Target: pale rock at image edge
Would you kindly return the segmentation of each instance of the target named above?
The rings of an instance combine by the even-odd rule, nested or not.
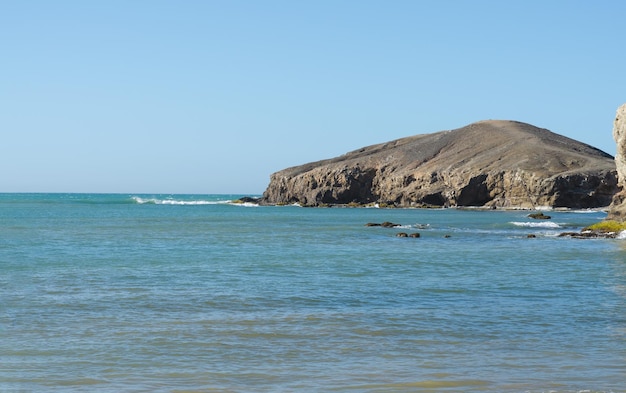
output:
[[[615,162],[617,170],[618,182],[619,191],[614,195],[607,218],[613,220],[622,221],[626,221],[626,103],[618,108],[614,122],[613,135],[615,141],[617,145],[617,150],[615,158]]]

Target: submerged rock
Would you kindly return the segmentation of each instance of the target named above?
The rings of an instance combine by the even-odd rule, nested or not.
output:
[[[519,122],[490,120],[475,123],[458,129],[408,137],[359,149],[336,158],[310,163],[282,170],[271,175],[270,183],[263,195],[262,202],[268,204],[299,203],[312,206],[357,203],[361,204],[378,203],[385,206],[422,207],[472,206],[534,209],[540,207],[594,208],[608,206],[617,189],[617,177],[613,157],[591,146],[531,125]]]

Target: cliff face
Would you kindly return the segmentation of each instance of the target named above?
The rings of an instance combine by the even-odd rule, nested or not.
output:
[[[381,203],[404,207],[425,205],[448,206],[477,206],[534,208],[542,206],[579,208],[604,207],[610,205],[613,194],[617,191],[617,180],[613,157],[595,148],[525,123],[509,121],[482,121],[459,129],[409,137],[385,143],[362,148],[339,157],[285,169],[271,175],[270,183],[261,200],[267,204],[298,203],[306,205],[361,203]]]
[[[607,218],[619,221],[626,221],[626,104],[625,104],[618,108],[614,123],[613,134],[614,139],[617,145],[617,151],[615,161],[617,169],[618,183],[620,190],[614,197]]]

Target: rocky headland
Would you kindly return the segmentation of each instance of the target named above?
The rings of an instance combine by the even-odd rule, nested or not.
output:
[[[560,236],[569,236],[577,238],[626,238],[623,233],[626,233],[626,103],[618,108],[615,120],[614,121],[613,136],[617,145],[617,152],[615,158],[615,162],[617,170],[618,186],[618,190],[614,196],[608,210],[607,216],[605,220],[583,228],[581,232],[567,232]]]
[[[284,169],[271,175],[270,182],[261,199],[262,204],[288,204],[297,203],[306,206],[378,204],[382,206],[407,207],[442,206],[534,209],[540,207],[595,208],[608,206],[618,189],[615,162],[612,156],[596,148],[532,125],[514,121],[489,120],[474,123],[458,129],[408,137],[359,149],[338,157]]]

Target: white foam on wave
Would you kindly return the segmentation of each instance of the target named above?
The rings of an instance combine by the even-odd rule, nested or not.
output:
[[[430,229],[430,224],[422,224],[416,223],[418,224],[408,224],[395,226],[394,228],[401,229]]]
[[[158,204],[171,205],[210,205],[221,204],[228,203],[225,201],[209,201],[201,200],[193,201],[171,200],[163,200]]]
[[[158,200],[154,199],[148,198],[143,198],[135,196],[131,197],[131,199],[135,202],[139,204],[156,204]]]
[[[617,234],[616,239],[625,240],[626,240],[626,230],[622,230],[624,231],[621,231]]]
[[[249,207],[259,207],[259,205],[255,203],[247,202],[241,202],[243,203],[229,201],[225,203],[227,203],[230,205],[236,206]]]
[[[522,227],[539,228],[560,228],[561,226],[557,223],[547,221],[545,222],[511,222],[513,225]]]
[[[188,206],[209,205],[222,205],[226,204],[234,206],[251,207],[258,207],[259,205],[255,203],[249,202],[240,202],[232,200],[201,200],[203,199],[195,200],[187,200],[173,199],[145,198],[134,196],[131,199],[138,204],[174,205]]]
[[[169,205],[210,205],[223,204],[230,203],[230,201],[218,201],[196,200],[182,200],[168,199],[148,198],[144,198],[133,196],[132,198],[136,203],[141,204],[146,204]]]

